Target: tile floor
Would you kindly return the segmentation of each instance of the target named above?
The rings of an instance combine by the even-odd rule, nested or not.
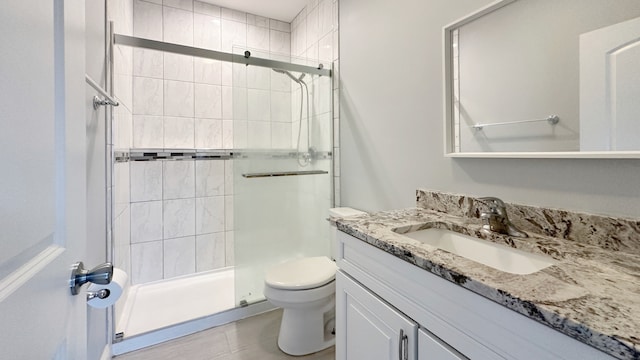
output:
[[[312,360],[335,360],[335,351],[333,347],[317,353],[301,357],[288,356],[279,350],[277,344],[277,339],[282,311],[275,310],[270,312],[201,332],[151,347],[115,357],[118,360],[160,360],[167,359],[176,360],[180,359],[189,360],[272,360],[289,359]]]

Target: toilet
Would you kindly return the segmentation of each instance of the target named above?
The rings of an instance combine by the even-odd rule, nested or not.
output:
[[[323,350],[335,344],[334,326],[335,322],[335,276],[337,269],[335,262],[326,256],[317,256],[294,259],[274,266],[266,270],[264,295],[269,302],[283,309],[283,313],[278,340],[278,346],[285,353],[296,356],[306,355]],[[329,210],[329,214],[332,218],[356,215],[366,213],[350,208],[334,208]],[[337,230],[335,225],[331,224],[330,235],[332,254]]]

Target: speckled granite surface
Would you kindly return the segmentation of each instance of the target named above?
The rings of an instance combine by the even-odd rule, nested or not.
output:
[[[417,208],[383,212],[337,220],[338,229],[419,267],[431,272],[613,356],[620,359],[640,359],[640,255],[634,251],[637,237],[624,235],[629,228],[623,226],[622,232],[613,234],[617,240],[609,241],[597,236],[585,239],[576,230],[560,232],[573,235],[573,240],[536,234],[528,227],[522,226],[529,234],[530,238],[517,238],[494,234],[488,235],[481,231],[481,221],[474,216],[466,216],[462,209],[476,209],[472,207],[464,208],[465,201],[473,203],[473,199],[460,200],[455,195],[443,194],[454,202],[439,202],[440,210]],[[557,264],[528,275],[516,275],[503,272],[416,241],[400,234],[433,227],[444,228],[533,253],[545,254],[556,260]],[[604,232],[597,225],[584,223],[586,227],[594,226],[593,235]],[[559,224],[549,215],[548,223]],[[627,220],[621,220],[625,224],[634,223]],[[461,207],[454,205],[459,200]],[[441,211],[450,211],[453,215]]]

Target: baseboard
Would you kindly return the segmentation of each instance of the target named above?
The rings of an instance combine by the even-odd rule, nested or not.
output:
[[[113,344],[112,351],[114,356],[120,355],[164,342],[188,335],[235,321],[255,315],[276,309],[274,306],[267,301],[263,301],[244,307],[240,307],[202,318],[190,321],[160,329],[147,333],[134,336],[127,338],[125,333],[125,339],[117,343]]]

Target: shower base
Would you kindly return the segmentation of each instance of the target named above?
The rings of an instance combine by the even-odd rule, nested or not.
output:
[[[235,307],[234,274],[233,268],[226,268],[221,270],[217,270],[178,278],[131,286],[121,317],[117,323],[117,329],[116,333],[123,332],[125,337],[134,336],[207,316],[231,309]]]

